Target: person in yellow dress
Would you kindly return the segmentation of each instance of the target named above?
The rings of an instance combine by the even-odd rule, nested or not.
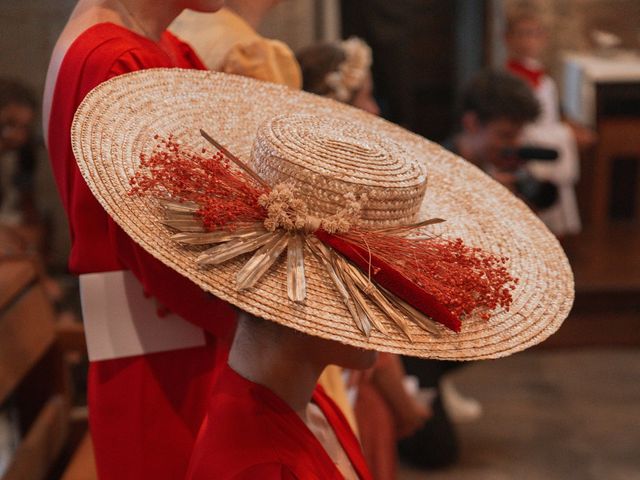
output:
[[[278,40],[264,38],[257,31],[266,15],[281,0],[227,0],[225,8],[211,14],[185,10],[173,23],[170,28],[173,32],[192,46],[208,68],[212,70],[241,75],[284,85],[298,89],[302,87],[302,78],[300,68],[292,51],[286,44]]]

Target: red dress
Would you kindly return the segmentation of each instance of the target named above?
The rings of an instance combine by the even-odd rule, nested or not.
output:
[[[343,480],[342,476],[320,443],[298,415],[280,398],[267,388],[247,380],[227,366],[220,373],[209,401],[207,416],[197,439],[187,477],[190,480],[281,480]],[[372,480],[358,442],[342,412],[320,387],[316,387],[311,400],[318,406],[333,429],[339,442],[350,460],[355,471],[361,480]]]
[[[180,479],[184,477],[194,441],[205,413],[207,397],[215,370],[214,366],[225,363],[228,346],[235,324],[235,314],[230,306],[210,295],[145,252],[126,235],[105,212],[91,193],[77,167],[70,143],[70,129],[74,113],[85,95],[97,85],[120,74],[155,67],[205,68],[190,48],[168,32],[163,35],[160,48],[156,43],[112,23],[101,23],[88,29],[78,37],[68,50],[60,67],[51,108],[48,137],[51,163],[63,204],[68,216],[72,242],[69,264],[70,271],[80,274],[130,269],[149,294],[165,307],[207,331],[207,346],[96,362],[90,364],[88,391],[91,428],[99,476],[103,479]]]

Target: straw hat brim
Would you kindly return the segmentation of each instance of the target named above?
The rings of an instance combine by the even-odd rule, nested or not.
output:
[[[104,83],[89,93],[77,111],[72,128],[72,145],[80,170],[93,193],[111,217],[142,247],[165,264],[191,280],[205,290],[253,314],[309,334],[359,347],[427,358],[466,360],[502,357],[539,343],[557,330],[570,311],[574,296],[573,275],[565,255],[557,240],[525,204],[475,166],[435,144],[396,125],[335,101],[276,85],[236,76],[203,71],[172,69],[152,69],[120,76]],[[466,243],[509,258],[510,273],[519,279],[509,312],[497,311],[488,321],[473,317],[464,319],[461,333],[440,328],[437,336],[411,324],[412,342],[380,313],[380,319],[388,329],[386,336],[374,330],[368,339],[357,328],[321,264],[310,254],[305,255],[307,298],[304,304],[293,303],[287,296],[285,263],[281,260],[250,290],[238,292],[234,287],[236,273],[249,257],[244,255],[219,266],[201,267],[194,262],[198,252],[184,247],[170,239],[171,231],[162,224],[157,201],[146,197],[128,196],[129,180],[137,170],[140,153],[150,153],[156,144],[155,135],[173,135],[196,150],[208,146],[198,132],[202,127],[240,158],[247,162],[257,129],[264,122],[282,113],[297,113],[333,117],[361,124],[374,133],[400,143],[408,153],[426,165],[429,186],[421,209],[421,218],[443,217],[446,222],[433,227],[433,231],[449,237],[461,237]]]

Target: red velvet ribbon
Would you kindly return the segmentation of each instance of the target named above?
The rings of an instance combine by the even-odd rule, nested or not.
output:
[[[448,309],[431,294],[425,291],[404,275],[400,270],[363,248],[341,237],[319,230],[314,233],[316,237],[326,245],[332,248],[353,263],[364,273],[371,272],[371,278],[379,285],[394,294],[417,310],[443,325],[456,332],[461,330],[461,320],[452,314]]]

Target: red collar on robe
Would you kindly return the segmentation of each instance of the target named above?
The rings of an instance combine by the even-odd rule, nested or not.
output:
[[[507,63],[507,69],[512,73],[524,79],[534,88],[539,87],[546,72],[543,68],[536,68],[530,65],[528,65],[518,60],[510,59]]]

